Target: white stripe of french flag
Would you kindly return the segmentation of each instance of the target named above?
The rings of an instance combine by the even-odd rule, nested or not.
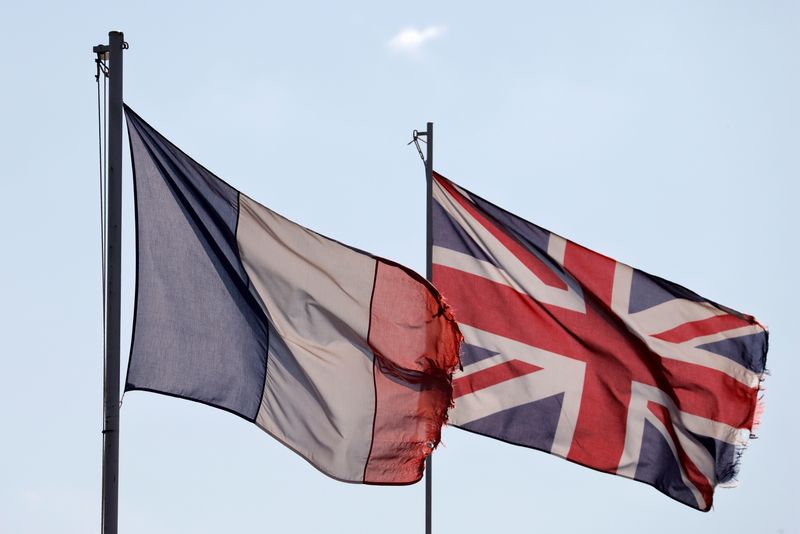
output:
[[[241,194],[237,238],[241,259],[272,327],[265,386],[256,424],[308,459],[326,474],[341,480],[381,484],[407,484],[420,480],[425,460],[438,442],[452,395],[449,375],[457,364],[460,334],[439,294],[415,273],[390,262],[357,251],[293,223]]]

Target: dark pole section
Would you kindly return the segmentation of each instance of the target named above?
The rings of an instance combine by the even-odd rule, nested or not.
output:
[[[433,123],[428,121],[426,130],[427,152],[425,164],[427,188],[427,200],[426,213],[427,217],[426,232],[426,276],[428,281],[432,281],[432,248],[433,244],[432,229],[432,210],[433,150]],[[432,530],[432,455],[429,455],[426,460],[425,478],[426,503],[425,530],[426,534],[431,534]]]
[[[427,151],[425,164],[427,187],[427,204],[426,208],[427,222],[427,237],[426,276],[428,281],[432,281],[432,247],[433,243],[432,234],[432,185],[433,163],[433,123],[428,121],[426,131]]]
[[[123,52],[124,40],[122,32],[111,31],[109,35],[109,61],[108,142],[107,151],[108,155],[107,246],[107,286],[106,333],[104,363],[104,414],[103,437],[102,491],[102,534],[116,534],[118,529],[119,417],[120,377],[120,313],[121,259],[122,146],[123,96]]]

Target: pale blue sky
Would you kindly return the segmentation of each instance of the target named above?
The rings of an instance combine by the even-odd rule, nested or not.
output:
[[[214,172],[265,205],[331,237],[424,270],[424,174],[415,150],[405,146],[413,129],[435,121],[437,170],[482,196],[553,231],[761,319],[771,330],[767,408],[760,435],[744,456],[739,489],[717,491],[715,510],[706,515],[692,510],[641,484],[592,471],[544,454],[448,428],[436,457],[434,532],[659,532],[800,533],[795,482],[800,468],[798,417],[797,290],[796,278],[800,152],[800,3],[763,1],[449,3],[170,2],[33,2],[4,4],[0,21],[0,162],[0,226],[3,246],[0,279],[0,533],[83,533],[99,530],[102,376],[97,145],[93,45],[105,41],[110,28],[126,33],[125,100],[146,120]],[[311,532],[422,532],[424,487],[361,487],[334,482],[244,420],[205,406],[136,391],[125,397],[121,415],[120,527],[122,533]],[[127,353],[133,283],[130,171],[126,153],[123,354]]]

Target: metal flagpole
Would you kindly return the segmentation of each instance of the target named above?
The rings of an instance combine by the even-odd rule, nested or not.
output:
[[[433,153],[433,122],[428,122],[425,132],[414,130],[412,139],[408,144],[414,143],[420,157],[425,164],[426,182],[427,187],[426,194],[426,279],[432,283],[432,247],[433,243],[432,228],[432,211]],[[425,534],[431,534],[432,530],[432,454],[426,458],[425,469]],[[425,137],[427,149],[427,154],[423,155],[419,142],[420,137]]]
[[[426,227],[426,278],[430,283],[432,280],[432,247],[433,243],[432,230],[432,195],[433,151],[433,123],[428,121],[426,131],[426,140],[427,152],[425,162],[426,180],[427,184]],[[426,510],[425,525],[425,530],[426,534],[431,534],[432,530],[432,455],[429,455],[426,460],[425,479],[425,506]]]
[[[107,191],[106,254],[107,259],[106,284],[106,302],[105,319],[106,323],[104,367],[102,494],[101,534],[116,534],[118,529],[119,420],[120,372],[120,306],[121,264],[122,144],[123,99],[123,51],[127,46],[122,32],[110,31],[108,45],[94,46],[94,53],[107,54],[109,86],[107,151],[108,157],[107,175],[108,179]]]

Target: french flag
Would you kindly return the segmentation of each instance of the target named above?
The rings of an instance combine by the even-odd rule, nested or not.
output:
[[[421,479],[425,459],[439,443],[441,428],[452,400],[451,374],[457,365],[461,333],[438,292],[417,274],[395,263],[358,251],[300,226],[252,200],[195,162],[126,107],[128,130],[134,170],[137,240],[136,290],[134,326],[125,390],[144,390],[204,403],[239,415],[278,439],[328,476],[342,481],[373,484],[409,484]]]

